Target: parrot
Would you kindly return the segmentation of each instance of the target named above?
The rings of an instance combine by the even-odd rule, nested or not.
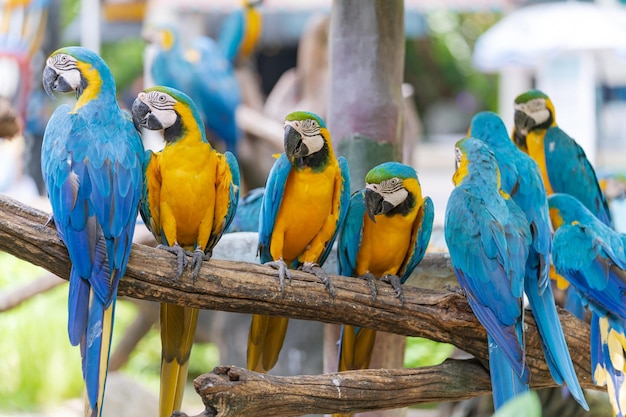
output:
[[[251,0],[242,0],[243,7],[236,10],[230,13],[224,22],[220,30],[217,41],[225,56],[231,63],[234,67],[239,62],[248,59],[254,50],[261,36],[262,28],[262,15],[257,8],[258,5],[262,4],[263,0],[249,1]]]
[[[575,197],[562,193],[555,193],[548,198],[551,222],[555,230],[553,241],[553,260],[556,271],[564,277],[578,292],[591,311],[591,325],[590,348],[592,376],[595,385],[606,386],[615,415],[624,417],[626,409],[626,387],[625,383],[626,361],[626,255],[625,251],[626,235],[618,233],[608,226]]]
[[[210,135],[223,143],[227,151],[237,155],[237,144],[240,132],[235,119],[235,112],[242,100],[241,90],[232,66],[216,42],[209,37],[201,36],[194,38],[190,48],[185,50],[179,38],[178,31],[173,26],[162,25],[146,30],[145,37],[157,46],[158,51],[151,66],[151,74],[156,84],[172,87],[189,95],[200,111],[207,131]]]
[[[142,128],[162,131],[165,147],[157,153],[147,151],[144,167],[145,178],[140,206],[141,217],[159,244],[157,247],[177,255],[177,279],[181,276],[184,267],[188,265],[186,254],[191,254],[191,269],[195,281],[203,261],[209,259],[215,246],[233,218],[238,203],[240,180],[239,166],[235,157],[231,152],[219,153],[208,142],[199,112],[190,97],[175,89],[163,86],[155,86],[140,92],[132,105],[133,122],[138,131]],[[160,310],[162,353],[159,417],[168,417],[181,406],[188,369],[188,363],[197,324],[198,309],[163,303]]]
[[[512,138],[517,146],[532,157],[539,165],[547,194],[560,193],[570,194],[577,198],[606,224],[612,227],[612,220],[608,204],[593,167],[587,158],[582,148],[570,136],[557,126],[554,106],[551,100],[544,92],[537,90],[530,90],[515,98],[514,126]],[[583,320],[585,311],[576,292],[569,290],[567,282],[562,277],[554,276],[558,288],[566,291],[565,308]]]
[[[430,197],[422,197],[421,187],[416,172],[412,167],[396,162],[386,162],[375,167],[367,173],[365,188],[353,194],[350,200],[347,216],[339,236],[338,247],[339,274],[343,276],[354,276],[368,279],[374,298],[377,291],[374,279],[384,279],[393,285],[399,297],[403,299],[401,286],[423,258],[431,236],[434,214],[434,206]],[[376,332],[370,329],[343,325],[339,345],[338,371],[367,369],[370,363]],[[380,243],[384,243],[385,249],[381,250]]]
[[[606,198],[600,186],[595,170],[587,158],[582,148],[565,132],[557,126],[554,105],[546,94],[538,90],[530,90],[518,96],[515,100],[514,126],[512,135],[512,139],[519,148],[530,155],[537,163],[540,168],[544,184],[548,195],[555,193],[567,193],[577,198],[595,215],[606,224],[612,227],[611,215]]]
[[[456,169],[452,180],[456,186],[451,193],[447,203],[444,224],[444,234],[454,271],[475,315],[486,329],[488,334],[489,360],[494,403],[496,409],[513,397],[528,391],[529,371],[525,357],[523,296],[525,266],[531,241],[530,227],[523,212],[500,187],[500,175],[494,154],[485,143],[476,138],[468,137],[457,142],[455,146]]]
[[[517,148],[508,136],[504,122],[498,115],[492,112],[480,112],[473,117],[470,125],[469,136],[481,140],[486,143],[494,154],[501,177],[501,187],[524,213],[529,224],[532,239],[525,268],[524,288],[540,334],[545,358],[554,379],[559,385],[566,383],[574,398],[588,411],[588,406],[574,369],[557,312],[550,280],[551,246],[552,239],[547,198],[539,168],[532,158]]]
[[[328,256],[346,217],[350,198],[350,180],[347,160],[342,157],[335,157],[330,134],[323,120],[316,114],[297,110],[287,115],[284,121],[284,152],[278,157],[268,175],[259,218],[259,236],[258,251],[260,262],[278,270],[281,294],[284,289],[284,278],[292,278],[289,269],[298,269],[313,274],[324,283],[333,297],[334,289],[326,273],[321,267]],[[288,323],[288,318],[253,315],[248,338],[247,369],[265,373],[272,369],[278,358],[284,339]]]
[[[74,346],[80,344],[83,376],[86,388],[85,415],[101,417],[109,358],[118,284],[125,272],[131,248],[142,190],[144,149],[141,139],[134,127],[130,116],[119,108],[116,98],[116,87],[112,74],[104,61],[93,51],[80,47],[67,47],[56,50],[47,58],[43,74],[43,86],[47,94],[54,100],[54,93],[76,93],[77,100],[73,108],[63,104],[54,111],[47,124],[42,144],[41,164],[42,172],[52,209],[52,219],[62,240],[67,247],[71,263],[68,303],[68,331],[70,342]]]

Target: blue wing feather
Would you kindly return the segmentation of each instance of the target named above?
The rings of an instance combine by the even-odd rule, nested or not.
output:
[[[232,176],[232,183],[230,186],[230,194],[229,205],[226,217],[224,221],[225,224],[223,230],[227,230],[232,222],[238,207],[239,200],[240,180],[240,174],[238,162],[233,153],[227,151],[224,154]]]
[[[362,240],[363,222],[366,211],[363,190],[354,193],[350,200],[349,207],[346,219],[339,236],[338,246],[337,250],[338,254],[338,274],[345,276],[353,276],[356,265],[356,260],[359,248]]]
[[[567,193],[577,198],[599,219],[608,226],[612,226],[611,214],[605,197],[599,185],[595,171],[586,156],[583,149],[559,127],[551,127],[545,132],[544,143],[547,170],[550,182],[554,191],[558,193]],[[573,177],[577,181],[572,181]]]
[[[266,189],[263,197],[259,219],[259,245],[258,249],[261,263],[269,262],[273,260],[270,252],[270,247],[271,238],[279,208],[283,197],[285,185],[292,168],[292,166],[284,152],[275,162],[268,176],[266,184]]]
[[[432,201],[429,197],[425,197],[421,211],[416,219],[419,223],[414,230],[414,236],[411,238],[414,243],[413,249],[410,256],[403,269],[401,278],[401,282],[404,283],[423,258],[426,252],[430,240],[434,218],[434,206]]]

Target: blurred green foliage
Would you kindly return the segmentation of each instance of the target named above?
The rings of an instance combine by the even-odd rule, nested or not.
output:
[[[407,345],[405,354],[404,367],[411,368],[438,365],[450,356],[454,350],[454,345],[436,342],[428,339],[416,337],[407,337]]]
[[[0,314],[0,393],[0,409],[15,410],[34,410],[41,404],[57,403],[67,398],[80,396],[82,391],[82,380],[80,374],[80,354],[78,348],[71,347],[67,334],[67,286],[63,285],[45,294],[36,297],[13,309]],[[0,253],[0,291],[22,285],[47,273],[43,270],[4,253]]]
[[[0,314],[0,394],[0,410],[21,411],[31,411],[59,404],[68,399],[81,397],[83,392],[79,348],[70,345],[67,334],[67,285],[62,285],[46,293],[36,296],[13,309]],[[161,352],[159,332],[155,327],[141,341],[121,370],[133,379],[142,383],[158,394]],[[0,253],[0,292],[22,285],[48,273],[42,269],[4,253]],[[195,344],[192,352],[190,361],[189,382],[202,373],[209,371],[219,363],[219,353],[213,344]],[[116,308],[112,352],[137,313],[137,307],[129,300],[119,299]]]
[[[474,113],[483,109],[497,111],[497,75],[477,72],[472,65],[472,51],[477,38],[501,18],[501,14],[494,12],[482,12],[462,13],[442,9],[430,12],[427,16],[428,33],[427,37],[407,41],[405,64],[405,81],[415,86],[415,103],[420,115],[425,115],[429,107],[441,100],[456,101],[461,94],[472,97],[476,104],[475,109],[467,108]]]

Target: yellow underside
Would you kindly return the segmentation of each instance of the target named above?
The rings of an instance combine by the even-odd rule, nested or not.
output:
[[[338,206],[340,192],[337,185],[337,175],[339,167],[335,164],[321,173],[316,173],[309,169],[298,172],[292,170],[286,182],[283,200],[277,214],[270,244],[270,252],[274,260],[283,259],[288,264],[299,258],[303,262],[318,262],[327,242],[331,239],[335,232],[336,224],[339,213]]]

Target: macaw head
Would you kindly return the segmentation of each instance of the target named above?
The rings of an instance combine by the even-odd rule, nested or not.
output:
[[[532,130],[543,129],[556,125],[555,112],[554,107],[549,97],[541,91],[537,90],[530,90],[516,97],[514,104],[515,113],[514,114],[514,124],[513,139],[517,146],[526,151],[527,150],[526,139],[527,134]]]
[[[407,215],[415,205],[418,199],[421,199],[421,190],[416,172],[412,167],[396,162],[388,162],[379,165],[370,170],[366,176],[365,194],[364,197],[366,209],[369,218],[374,222],[377,215],[391,215],[396,214]]]
[[[146,27],[142,33],[142,37],[148,42],[158,46],[161,50],[168,51],[172,49],[177,45],[179,36],[177,28],[173,25],[169,24],[158,24]]]
[[[455,144],[455,172],[453,176],[453,182],[457,187],[467,177],[481,177],[486,183],[496,182],[499,189],[499,176],[500,176],[495,157],[493,153],[486,143],[480,140],[472,137],[468,137],[460,140]]]
[[[554,229],[556,230],[564,224],[576,223],[587,216],[592,216],[592,213],[576,198],[568,194],[560,193],[556,193],[548,196],[549,212],[550,218]]]
[[[182,138],[190,129],[200,129],[203,138],[205,138],[204,127],[199,113],[195,105],[189,96],[173,88],[162,86],[155,86],[140,92],[133,103],[131,111],[134,125],[139,132],[143,128],[151,130],[163,130],[164,139],[168,144]]]
[[[55,100],[54,92],[66,93],[74,91],[78,99],[85,94],[85,101],[99,96],[102,91],[109,91],[115,96],[115,84],[109,68],[99,55],[89,49],[81,47],[66,47],[57,50],[48,57],[43,73],[43,86],[48,96]],[[102,88],[103,84],[107,84],[110,88]]]
[[[284,142],[285,154],[296,169],[301,169],[305,167],[309,167],[315,170],[324,168],[328,160],[332,154],[332,144],[329,133],[323,120],[314,113],[300,111],[287,114],[284,123]]]
[[[484,111],[476,114],[472,119],[468,133],[468,137],[473,137],[482,140],[490,146],[505,146],[510,144],[510,140],[505,125],[500,116],[493,112],[488,111]]]

